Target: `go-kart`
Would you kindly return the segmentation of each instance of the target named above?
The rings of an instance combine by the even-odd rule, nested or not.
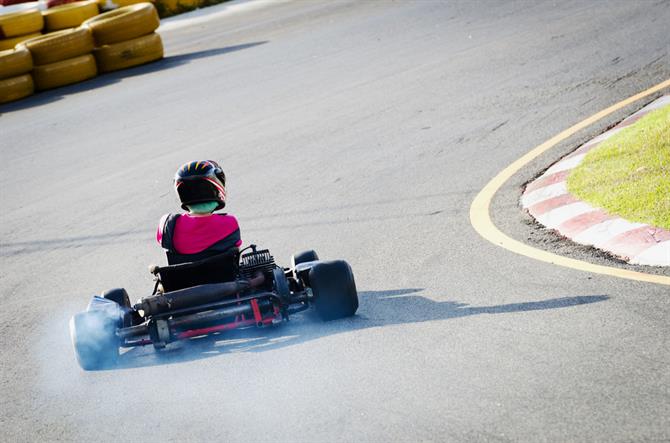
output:
[[[77,314],[70,319],[70,333],[77,360],[84,370],[102,369],[114,365],[119,356],[119,348],[129,348],[151,344],[157,349],[165,348],[171,342],[233,329],[274,325],[288,320],[292,314],[308,309],[312,306],[322,320],[327,321],[354,315],[358,307],[358,298],[352,269],[345,260],[321,261],[313,249],[292,256],[290,268],[278,267],[268,250],[258,250],[254,244],[241,251],[236,248],[201,260],[163,266],[150,266],[150,272],[154,275],[155,285],[152,295],[141,299],[133,306],[126,291],[121,288],[113,289],[92,298],[86,311]]]

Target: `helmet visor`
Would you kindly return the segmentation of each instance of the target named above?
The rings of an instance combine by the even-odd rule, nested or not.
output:
[[[205,179],[199,180],[186,180],[178,182],[176,186],[177,192],[182,203],[184,204],[196,203],[210,201],[222,202],[225,198],[225,192],[221,186],[211,180]]]

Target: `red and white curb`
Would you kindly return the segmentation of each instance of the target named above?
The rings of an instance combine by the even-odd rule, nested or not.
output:
[[[660,266],[670,266],[670,231],[645,224],[630,222],[619,217],[607,214],[604,210],[592,206],[580,200],[568,192],[566,180],[569,174],[583,159],[588,151],[597,147],[600,143],[633,123],[651,111],[670,104],[670,95],[665,95],[630,116],[613,128],[586,143],[551,167],[541,176],[527,185],[521,199],[522,206],[541,224],[580,244],[591,245],[617,256],[633,264]]]

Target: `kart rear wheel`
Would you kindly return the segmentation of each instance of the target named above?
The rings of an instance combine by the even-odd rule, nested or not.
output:
[[[115,364],[119,354],[119,341],[116,335],[117,322],[102,311],[85,311],[77,314],[70,319],[70,334],[77,361],[84,370],[94,370],[106,368]]]
[[[296,265],[301,263],[319,260],[317,253],[313,250],[306,250],[292,256],[291,259],[291,268],[295,268]]]
[[[334,320],[354,315],[357,309],[359,304],[355,282],[352,270],[348,263],[342,260],[318,262],[309,272],[309,279],[313,294],[316,311],[320,318],[324,321]]]

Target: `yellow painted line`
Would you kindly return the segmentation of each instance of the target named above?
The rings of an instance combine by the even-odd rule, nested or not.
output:
[[[661,83],[611,106],[591,116],[563,131],[536,147],[503,170],[492,179],[479,193],[475,198],[470,208],[470,221],[474,228],[482,237],[495,244],[516,253],[542,261],[583,271],[639,281],[670,285],[670,277],[650,274],[594,264],[562,256],[538,249],[513,239],[500,231],[493,223],[490,217],[490,206],[493,196],[504,184],[508,180],[523,167],[537,157],[574,134],[616,111],[641,99],[670,86],[670,79]]]

